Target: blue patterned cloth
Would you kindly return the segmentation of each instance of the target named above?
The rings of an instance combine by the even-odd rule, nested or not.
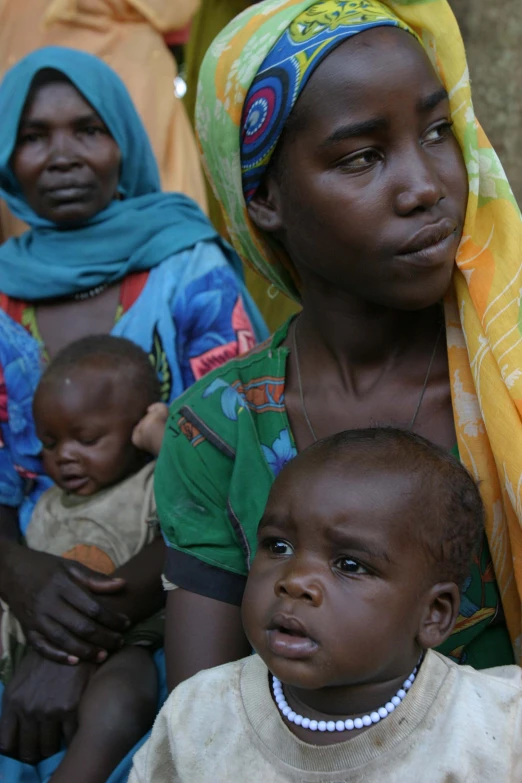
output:
[[[377,0],[327,0],[314,4],[298,16],[280,37],[261,65],[244,102],[241,126],[241,161],[243,192],[247,203],[251,200],[259,185],[289,116],[298,98],[314,71],[330,52],[345,40],[365,30],[379,26],[393,26],[402,28],[416,37],[414,32],[387,7]]]
[[[160,378],[163,400],[169,403],[205,373],[253,346],[257,340],[267,337],[266,330],[254,330],[246,313],[241,283],[216,242],[200,242],[191,250],[175,255],[150,271],[147,281],[137,300],[119,318],[111,333],[131,340],[148,352]],[[7,420],[2,420],[2,407],[0,398],[0,423],[3,445],[0,449],[0,503],[19,508],[20,532],[25,533],[35,502],[51,482],[43,472],[39,455],[41,447],[35,433],[32,415],[32,397],[44,365],[43,347],[25,330],[0,310],[0,366],[4,372]]]

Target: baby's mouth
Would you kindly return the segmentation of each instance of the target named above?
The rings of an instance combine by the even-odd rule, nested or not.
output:
[[[318,646],[317,642],[309,636],[307,630],[300,620],[295,617],[279,614],[274,617],[267,630],[268,645],[273,654],[286,658],[295,659],[308,658],[317,650]]]

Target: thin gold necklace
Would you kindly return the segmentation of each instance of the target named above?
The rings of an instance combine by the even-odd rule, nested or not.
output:
[[[292,338],[296,364],[297,377],[301,408],[309,430],[314,442],[318,440],[317,436],[310,420],[305,403],[300,364],[297,337],[297,324],[300,318],[297,318],[293,326],[293,333]],[[437,335],[418,402],[407,431],[413,431],[423,400],[428,384],[433,364],[439,343],[444,327],[444,323],[442,323]]]

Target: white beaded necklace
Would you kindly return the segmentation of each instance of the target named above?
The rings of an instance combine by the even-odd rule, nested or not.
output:
[[[383,706],[369,714],[354,719],[322,721],[310,719],[295,712],[288,704],[284,696],[282,683],[272,674],[272,681],[274,697],[279,710],[288,721],[311,731],[332,732],[359,729],[370,726],[384,719],[398,707],[415,681],[419,666],[420,660],[410,675],[404,682],[401,689]]]

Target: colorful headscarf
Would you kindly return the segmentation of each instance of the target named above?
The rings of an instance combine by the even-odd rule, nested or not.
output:
[[[315,70],[331,51],[348,38],[373,27],[382,26],[398,27],[415,35],[411,29],[393,14],[378,0],[359,0],[359,2],[329,2],[317,3],[303,12],[290,24],[262,63],[246,97],[241,124],[241,156],[243,189],[246,203],[250,201],[258,187],[291,112],[298,98]]]
[[[464,232],[456,260],[453,289],[445,302],[450,377],[456,429],[461,459],[480,483],[487,514],[486,529],[510,634],[520,662],[522,636],[522,330],[520,315],[522,282],[522,219],[499,160],[474,115],[465,52],[456,20],[446,0],[383,0],[383,6],[417,34],[449,92],[455,134],[460,144],[468,170],[469,196]],[[199,140],[204,152],[205,164],[216,193],[222,204],[232,241],[243,258],[282,291],[299,300],[299,279],[282,247],[259,231],[249,218],[243,193],[240,151],[241,135],[240,131],[246,97],[263,62],[284,33],[301,14],[309,9],[322,12],[342,14],[348,6],[362,8],[363,3],[340,0],[267,0],[240,14],[211,45],[201,70],[196,116]]]

